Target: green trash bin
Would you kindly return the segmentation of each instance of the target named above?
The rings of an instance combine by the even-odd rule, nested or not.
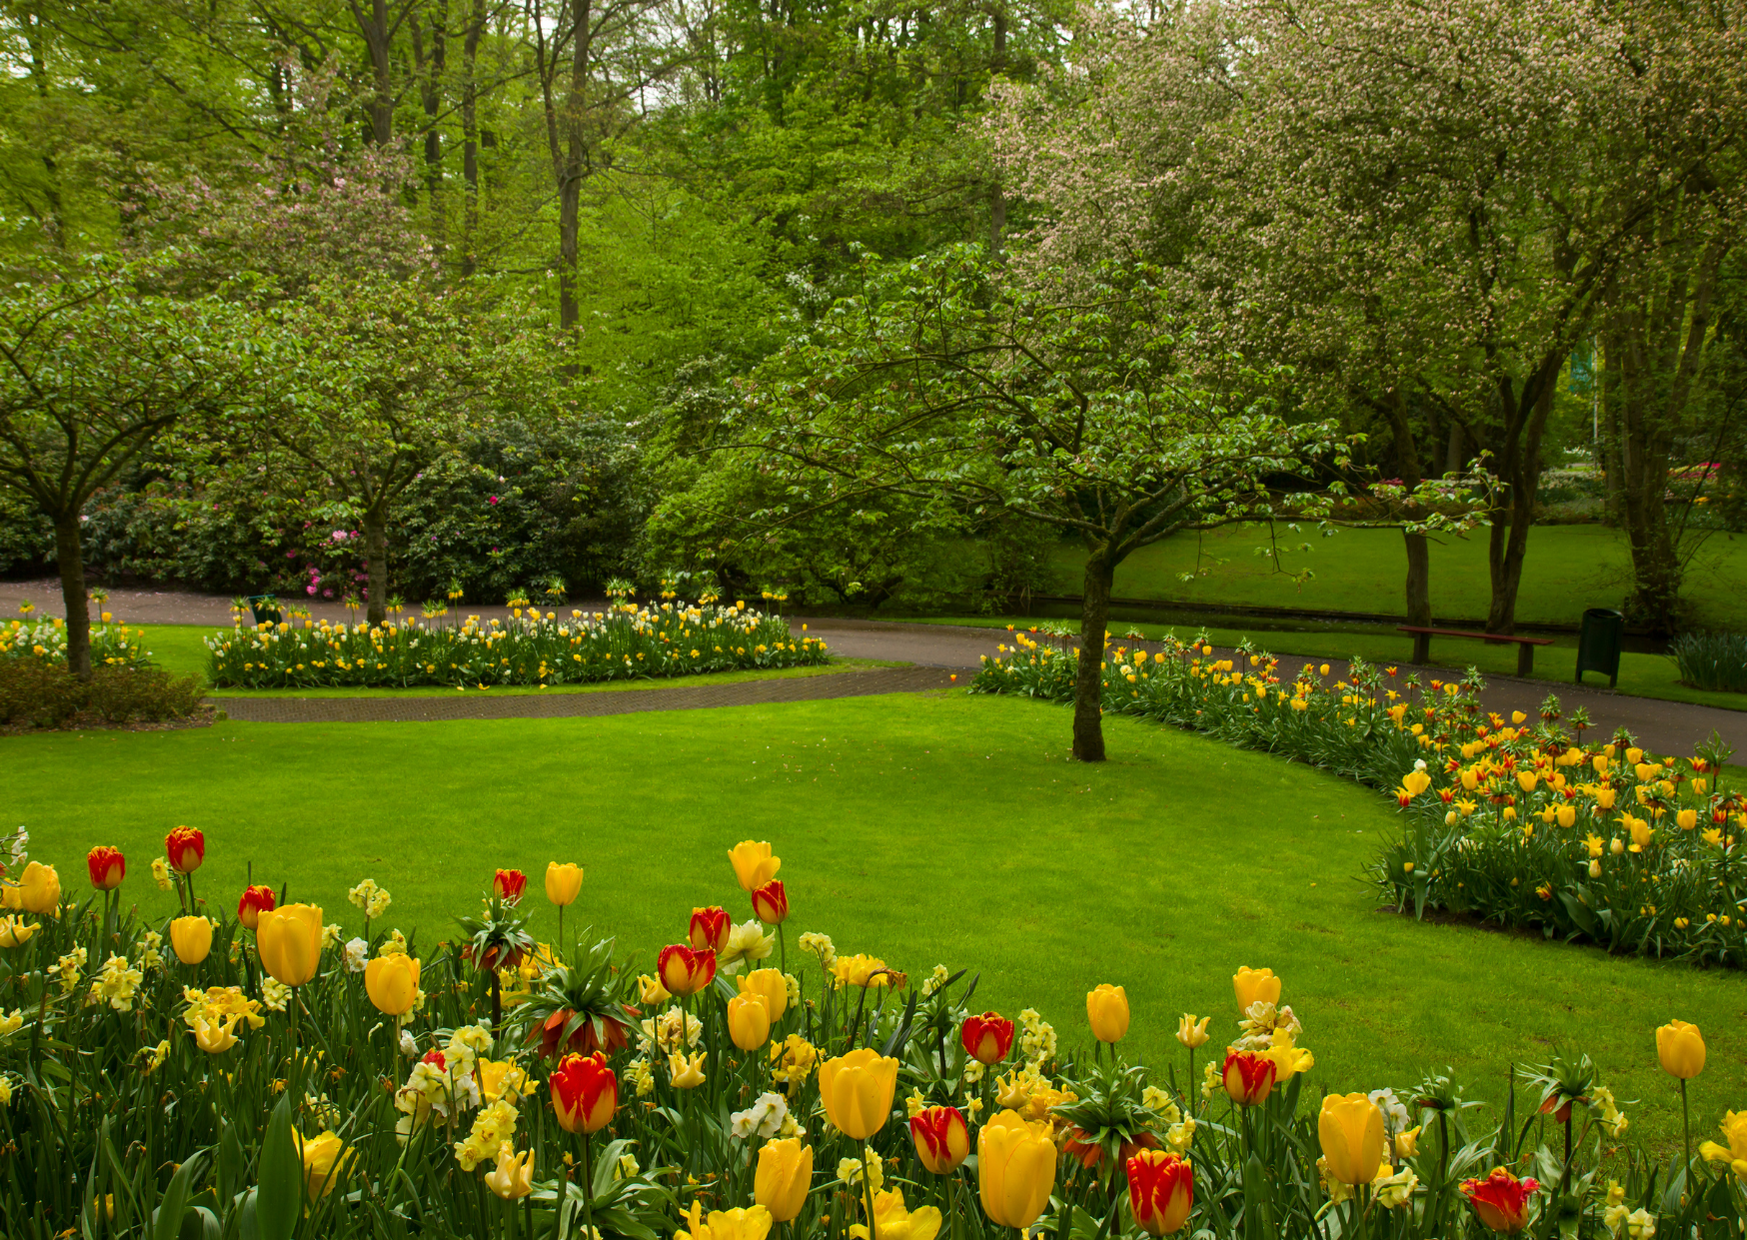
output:
[[[279,624],[282,620],[282,615],[276,598],[272,593],[246,597],[256,625],[267,623]]]
[[[1602,608],[1585,609],[1582,617],[1576,666],[1575,681],[1581,685],[1585,671],[1603,672],[1609,676],[1610,688],[1616,687],[1623,639],[1624,615],[1618,610]]]

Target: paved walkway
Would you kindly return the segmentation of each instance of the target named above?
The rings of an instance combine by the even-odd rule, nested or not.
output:
[[[478,693],[399,699],[219,699],[214,701],[233,718],[260,721],[408,720],[531,717],[585,717],[653,710],[687,709],[933,690],[965,684],[984,656],[1012,638],[1002,629],[822,618],[791,619],[791,629],[823,638],[837,656],[909,663],[914,667],[693,688],[668,688],[576,694],[494,696]],[[1489,710],[1534,712],[1548,693],[1557,694],[1567,712],[1583,706],[1600,736],[1624,725],[1654,752],[1686,755],[1714,731],[1747,760],[1747,713],[1622,695],[1602,689],[1499,676],[1490,678],[1483,699]],[[121,620],[138,623],[230,624],[227,598],[182,591],[117,589],[106,604]],[[61,615],[58,581],[0,583],[0,616],[16,614],[19,599],[30,598],[48,615]],[[1402,675],[1417,670],[1423,678],[1459,675],[1449,667],[1414,668],[1402,663]],[[311,610],[331,620],[347,619],[342,607],[319,603]],[[505,608],[463,605],[461,614],[503,615]],[[589,611],[605,606],[603,600],[579,600],[566,606]],[[1333,675],[1346,675],[1346,663],[1330,660]],[[1287,655],[1284,665],[1294,672],[1303,660]]]

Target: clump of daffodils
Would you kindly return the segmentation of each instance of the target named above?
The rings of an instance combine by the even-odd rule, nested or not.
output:
[[[367,878],[348,891],[348,900],[354,906],[362,910],[367,918],[372,919],[379,918],[391,904],[391,896],[371,878]]]
[[[114,1011],[125,1012],[133,1011],[134,1001],[144,974],[139,968],[131,966],[124,956],[112,953],[93,979],[88,993],[87,1002],[95,1004],[106,1002]]]
[[[736,1139],[746,1141],[755,1136],[761,1139],[804,1137],[807,1131],[799,1125],[791,1113],[783,1095],[766,1091],[759,1096],[751,1107],[730,1116],[731,1132]]]

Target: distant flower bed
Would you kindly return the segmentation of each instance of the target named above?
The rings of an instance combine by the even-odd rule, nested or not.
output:
[[[1248,747],[1287,754],[1394,793],[1406,816],[1402,839],[1379,856],[1371,876],[1388,899],[1422,917],[1427,909],[1446,909],[1567,939],[1583,938],[1616,951],[1742,967],[1747,955],[1747,795],[1721,788],[1728,751],[1715,742],[1690,759],[1657,758],[1642,751],[1624,729],[1604,744],[1581,743],[1589,722],[1580,710],[1567,718],[1551,696],[1534,720],[1519,712],[1508,719],[1482,710],[1479,675],[1428,684],[1353,660],[1349,681],[1329,681],[1327,664],[1286,673],[1276,657],[1245,649],[1236,659],[1214,659],[1211,645],[1169,643],[1159,653],[1115,647],[1104,662],[1104,710],[1142,715]],[[972,692],[1005,692],[1072,701],[1075,657],[1018,633],[1010,655],[987,660],[972,684]]]
[[[67,646],[65,621],[58,617],[36,620],[13,620],[0,630],[0,658],[21,657],[65,663]],[[92,626],[90,633],[91,660],[94,667],[143,667],[149,665],[152,653],[145,648],[143,630],[110,622],[104,612],[105,621]]]
[[[792,637],[783,619],[737,605],[700,604],[691,606],[669,602],[653,608],[622,603],[605,612],[571,611],[568,618],[519,607],[509,621],[469,619],[459,624],[427,623],[414,619],[374,626],[305,621],[301,627],[289,622],[238,627],[208,639],[210,679],[215,686],[252,688],[453,686],[458,687],[543,686],[739,670],[825,665],[830,659],[822,639]]]

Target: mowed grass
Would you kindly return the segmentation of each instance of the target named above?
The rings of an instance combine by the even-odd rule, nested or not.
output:
[[[1133,553],[1116,571],[1114,594],[1121,598],[1404,615],[1405,550],[1402,535],[1395,530],[1347,529],[1325,539],[1311,527],[1278,531],[1279,566],[1256,551],[1269,543],[1266,527],[1232,526],[1198,535],[1180,535]],[[1598,525],[1537,525],[1529,534],[1517,614],[1522,623],[1577,623],[1587,607],[1618,607],[1631,589],[1630,554],[1623,532]],[[1687,570],[1683,591],[1698,627],[1747,630],[1747,536],[1714,533],[1706,537]],[[1438,620],[1475,620],[1487,616],[1490,588],[1485,528],[1462,538],[1446,538],[1431,545],[1430,593]],[[1055,550],[1056,592],[1078,595],[1085,556],[1073,543],[1063,543]],[[1306,568],[1315,575],[1301,585],[1291,576]]]
[[[1347,659],[1355,656],[1380,665],[1405,663],[1412,654],[1412,636],[1391,630],[1374,629],[1289,631],[1111,620],[1109,630],[1113,643],[1120,644],[1128,631],[1138,631],[1154,642],[1171,635],[1186,641],[1203,632],[1218,647],[1234,647],[1249,639],[1258,649],[1282,656]],[[1623,652],[1616,690],[1626,694],[1735,710],[1747,710],[1747,694],[1695,689],[1680,683],[1674,663],[1664,655]],[[1432,665],[1464,670],[1471,666],[1490,676],[1516,676],[1516,646],[1493,646],[1473,639],[1433,638],[1430,655]],[[1536,647],[1533,679],[1548,681],[1547,691],[1556,694],[1575,683],[1576,638],[1559,638],[1553,646]],[[1044,623],[1035,617],[930,617],[916,622],[943,625],[1026,629]],[[1593,688],[1608,688],[1607,676],[1587,671],[1583,684]]]
[[[1358,873],[1396,823],[1390,803],[1337,777],[1136,720],[1107,721],[1113,761],[1093,767],[1067,761],[1068,713],[1038,702],[950,693],[584,719],[362,725],[221,725],[182,732],[29,735],[0,739],[9,821],[30,827],[33,856],[56,863],[71,895],[85,894],[83,855],[92,843],[119,844],[131,862],[123,896],[156,918],[172,911],[147,869],[169,827],[189,823],[206,831],[208,857],[195,882],[213,907],[232,907],[246,874],[319,904],[351,933],[361,922],[343,892],[368,875],[394,893],[387,921],[431,939],[453,933],[452,916],[474,907],[495,866],[527,870],[533,930],[547,938],[556,927],[539,878],[553,858],[586,864],[584,895],[566,921],[616,935],[646,969],[659,945],[681,939],[692,907],[717,903],[749,916],[724,854],[740,838],[770,839],[790,891],[789,966],[803,967],[795,936],[809,930],[831,933],[840,951],[877,953],[918,979],[938,962],[981,972],[977,1002],[1010,1014],[1033,1005],[1072,1043],[1084,1041],[1084,991],[1102,980],[1126,985],[1135,1011],[1128,1051],[1183,1066],[1171,1034],[1181,1011],[1212,1014],[1219,1039],[1235,1032],[1230,975],[1239,964],[1274,967],[1317,1055],[1314,1083],[1329,1089],[1412,1087],[1422,1070],[1453,1066],[1480,1098],[1501,1099],[1509,1066],[1587,1050],[1643,1132],[1665,1141],[1678,1130],[1678,1095],[1656,1067],[1652,1030],[1673,1016],[1697,1022],[1710,1040],[1710,1069],[1693,1084],[1694,1121],[1706,1129],[1747,1098],[1747,978],[1457,926],[1425,925],[1379,910]]]

